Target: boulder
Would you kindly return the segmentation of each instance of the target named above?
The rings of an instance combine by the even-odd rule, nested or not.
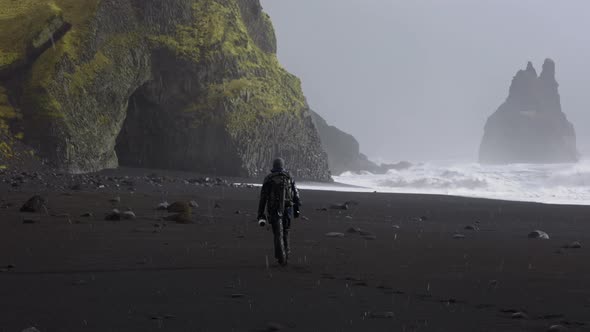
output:
[[[168,206],[168,212],[173,213],[181,213],[189,215],[192,213],[192,209],[189,203],[186,202],[182,202],[178,201],[180,202],[175,202]]]
[[[112,211],[105,216],[105,220],[110,221],[117,221],[121,220],[122,216],[120,211],[117,209],[113,209]]]
[[[479,159],[481,163],[490,164],[532,163],[557,163],[574,162],[578,160],[575,131],[573,126],[562,111],[558,86],[555,76],[555,63],[548,58],[543,65],[543,71],[539,76],[533,66],[529,61],[527,68],[518,72],[512,82],[507,100],[501,105],[497,111],[488,118],[479,152]]]
[[[20,209],[21,212],[26,212],[35,213],[46,212],[47,209],[46,204],[47,203],[46,199],[39,195],[36,195],[32,197],[26,202],[24,204]]]
[[[583,247],[579,241],[575,241],[571,243],[564,246],[564,248],[573,249],[579,249]]]
[[[540,230],[534,230],[528,234],[528,238],[535,239],[548,240],[550,239],[549,235],[545,232]]]
[[[121,216],[122,218],[128,220],[132,220],[136,219],[136,215],[133,211],[129,210],[125,211],[121,214]]]

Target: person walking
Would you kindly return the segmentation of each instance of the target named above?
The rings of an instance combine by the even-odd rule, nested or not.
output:
[[[292,176],[285,169],[285,162],[282,158],[278,158],[273,161],[273,167],[270,174],[265,178],[261,189],[258,213],[258,220],[268,220],[272,228],[274,237],[274,245],[275,257],[280,265],[284,266],[288,262],[290,251],[290,245],[289,232],[291,225],[291,217],[298,218],[300,215],[301,202],[298,190]],[[264,213],[266,208],[268,216]]]

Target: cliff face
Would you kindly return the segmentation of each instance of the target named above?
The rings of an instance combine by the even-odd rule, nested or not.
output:
[[[0,55],[0,84],[12,111],[1,111],[0,116],[12,137],[18,136],[57,167],[70,172],[89,172],[120,165],[140,167],[177,169],[237,176],[257,176],[267,171],[274,156],[284,156],[295,176],[317,180],[330,180],[326,155],[322,148],[298,79],[284,70],[277,61],[275,36],[269,17],[263,12],[258,0],[19,0],[18,4],[10,0],[0,0],[0,29]]]
[[[571,162],[577,161],[578,157],[574,127],[567,119],[561,108],[560,97],[558,90],[558,84],[555,78],[555,63],[548,59],[544,63],[542,72],[539,76],[530,61],[525,70],[520,70],[513,79],[508,98],[493,115],[488,118],[480,148],[480,162],[501,164],[512,163],[548,163]]]
[[[401,162],[397,164],[388,164],[378,165],[368,159],[365,155],[361,153],[359,144],[355,137],[335,127],[330,125],[317,113],[312,110],[312,119],[319,133],[322,145],[328,156],[328,162],[332,174],[337,175],[347,171],[357,172],[366,171],[376,173],[384,173],[391,169],[396,169],[400,170],[412,166],[407,162]]]

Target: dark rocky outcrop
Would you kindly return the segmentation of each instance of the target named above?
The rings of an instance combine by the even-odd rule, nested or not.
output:
[[[558,89],[558,84],[555,78],[555,63],[548,58],[543,65],[542,72],[539,76],[533,66],[529,61],[527,68],[519,71],[513,79],[508,98],[493,115],[489,117],[485,126],[485,131],[479,153],[480,162],[485,163],[503,164],[510,163],[547,163],[576,162],[578,157],[574,127],[568,120],[562,111]]]
[[[277,61],[275,35],[269,17],[262,10],[259,0],[22,0],[16,1],[0,0],[0,61],[0,152],[7,157],[15,140],[21,141],[38,151],[39,156],[58,168],[70,172],[88,172],[120,166],[175,169],[235,176],[257,176],[267,171],[273,158],[279,154],[286,159],[292,172],[299,178],[330,181],[326,155],[322,148],[298,79],[284,70]]]
[[[356,172],[363,171],[368,171],[374,173],[384,173],[391,169],[405,169],[412,165],[407,162],[402,162],[395,164],[386,164],[378,165],[367,158],[367,156],[361,153],[359,144],[355,137],[335,127],[330,125],[316,112],[312,110],[312,119],[319,133],[323,148],[328,153],[328,162],[331,172],[336,175],[348,171]]]

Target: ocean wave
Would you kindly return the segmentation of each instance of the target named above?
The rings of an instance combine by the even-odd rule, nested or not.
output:
[[[532,165],[528,164],[498,165],[482,165],[475,163],[427,163],[416,165],[404,170],[390,170],[386,174],[356,173],[347,172],[334,178],[338,182],[363,187],[382,192],[398,192],[455,195],[473,197],[506,199],[510,200],[549,203],[590,205],[590,161],[586,160],[575,164]]]

